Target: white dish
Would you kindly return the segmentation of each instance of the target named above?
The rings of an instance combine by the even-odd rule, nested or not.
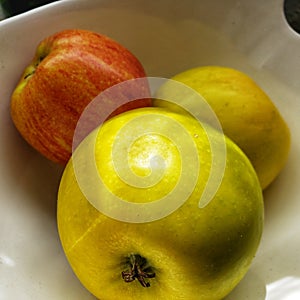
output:
[[[127,47],[141,60],[149,76],[169,77],[190,67],[209,64],[230,66],[248,73],[271,97],[288,123],[292,134],[292,147],[287,165],[278,178],[265,193],[265,227],[262,242],[248,274],[226,300],[248,299],[253,300],[300,300],[300,229],[298,216],[300,212],[300,161],[299,157],[300,145],[300,87],[299,83],[300,65],[300,36],[290,29],[284,17],[282,0],[269,1],[261,5],[261,1],[233,0],[185,1],[97,0],[66,0],[57,2],[0,22],[0,202],[0,300],[17,299],[69,300],[95,299],[79,282],[72,272],[62,251],[56,228],[56,195],[62,168],[44,159],[27,145],[14,128],[9,113],[10,95],[16,84],[23,69],[31,59],[38,42],[51,33],[67,28],[80,28],[94,30],[112,37]]]

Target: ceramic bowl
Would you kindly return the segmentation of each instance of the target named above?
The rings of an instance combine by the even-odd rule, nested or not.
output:
[[[300,36],[290,28],[285,18],[282,0],[267,1],[263,5],[257,0],[217,0],[187,1],[165,0],[161,1],[121,0],[67,0],[56,2],[0,22],[0,220],[0,299],[86,300],[95,299],[78,281],[67,262],[61,247],[56,226],[56,196],[62,168],[42,157],[21,138],[12,123],[9,110],[10,96],[17,83],[22,71],[32,58],[38,42],[48,35],[65,28],[79,28],[92,30],[108,35],[123,44],[137,56],[145,67],[148,76],[169,77],[188,68],[203,65],[221,65],[236,68],[249,74],[271,97],[290,127],[292,136],[292,144],[288,162],[279,177],[265,192],[265,227],[260,247],[247,275],[226,300],[293,300],[300,299],[300,228],[299,224],[300,204],[300,157],[300,86],[299,82],[300,66]]]

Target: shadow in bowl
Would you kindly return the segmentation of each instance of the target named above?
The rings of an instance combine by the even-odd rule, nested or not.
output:
[[[8,197],[2,197],[1,201],[15,201],[15,204],[21,207],[25,206],[43,210],[43,213],[49,214],[56,218],[56,197],[60,179],[63,170],[63,166],[52,163],[38,153],[26,143],[18,133],[11,122],[8,119],[6,123],[1,129],[0,143],[2,146],[0,150],[1,157],[5,157],[5,160],[1,160],[1,172],[0,177],[2,189],[2,193]]]

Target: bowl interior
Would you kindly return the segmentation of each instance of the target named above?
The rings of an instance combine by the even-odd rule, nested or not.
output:
[[[284,17],[282,1],[275,0],[262,6],[258,0],[250,1],[229,0],[225,2],[215,0],[205,1],[174,1],[106,0],[66,1],[56,2],[29,12],[0,22],[0,42],[1,46],[0,65],[0,170],[0,219],[0,262],[1,272],[0,299],[15,299],[22,294],[22,299],[95,299],[80,284],[72,272],[62,252],[56,226],[56,195],[62,168],[46,160],[29,147],[18,134],[11,121],[9,110],[10,96],[24,68],[31,60],[38,42],[48,35],[66,28],[79,28],[97,31],[112,37],[132,51],[144,65],[148,76],[169,77],[188,68],[203,65],[223,65],[239,69],[249,74],[270,96],[288,123],[292,134],[292,147],[287,165],[275,182],[265,192],[265,229],[261,245],[250,270],[244,279],[226,299],[235,300],[240,299],[271,300],[282,299],[293,292],[295,299],[300,297],[300,247],[298,217],[300,210],[298,179],[300,175],[299,167],[300,131],[299,117],[300,109],[298,76],[300,72],[300,36],[289,27]]]

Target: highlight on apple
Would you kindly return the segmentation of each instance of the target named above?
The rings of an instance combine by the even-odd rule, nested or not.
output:
[[[175,80],[157,77],[145,77],[125,81],[115,85],[100,93],[84,110],[76,126],[73,141],[73,152],[72,157],[76,179],[83,194],[94,207],[104,214],[117,220],[132,223],[144,223],[158,220],[167,216],[182,206],[194,190],[201,170],[199,149],[195,143],[197,136],[193,134],[179,122],[163,114],[157,114],[155,109],[152,113],[150,108],[146,108],[149,112],[144,115],[139,115],[120,125],[115,136],[110,137],[112,145],[110,153],[113,164],[114,172],[126,185],[133,189],[144,189],[152,195],[157,185],[161,182],[168,171],[168,154],[152,150],[134,154],[135,159],[140,159],[139,164],[144,164],[145,172],[139,175],[129,163],[131,153],[134,149],[136,143],[142,143],[144,139],[163,137],[167,144],[172,146],[180,164],[180,174],[172,179],[172,183],[163,196],[157,199],[134,202],[114,194],[108,184],[109,179],[99,172],[95,155],[95,146],[99,141],[98,137],[105,128],[104,124],[110,115],[120,106],[149,96],[149,86],[151,93],[151,97],[157,101],[161,101],[160,107],[172,105],[182,113],[194,118],[205,131],[210,147],[211,166],[206,184],[198,203],[198,209],[205,207],[213,198],[219,188],[225,171],[226,161],[226,148],[225,135],[219,143],[214,142],[212,127],[219,132],[223,133],[219,120],[210,106],[200,94],[186,85]],[[111,103],[110,107],[103,108],[102,102]],[[169,94],[163,92],[165,87],[173,92]],[[84,147],[84,151],[75,151],[79,147]],[[108,141],[100,139],[100,143]]]

